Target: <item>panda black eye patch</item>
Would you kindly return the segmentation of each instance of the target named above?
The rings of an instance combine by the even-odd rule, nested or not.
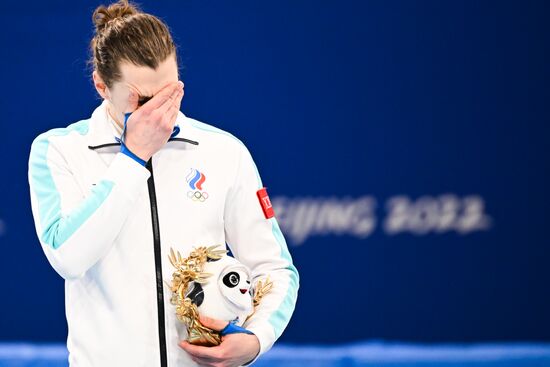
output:
[[[204,292],[202,287],[199,283],[195,283],[193,284],[193,288],[186,296],[186,298],[190,298],[192,302],[193,303],[200,307],[204,300]]]
[[[239,284],[240,278],[239,274],[235,272],[230,272],[223,277],[223,282],[227,287],[232,288],[238,285]]]

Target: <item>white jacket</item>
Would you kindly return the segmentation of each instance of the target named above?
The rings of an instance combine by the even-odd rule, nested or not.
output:
[[[71,367],[146,366],[196,366],[178,343],[186,337],[185,326],[176,319],[174,306],[170,304],[170,293],[167,285],[174,270],[167,257],[171,246],[186,255],[195,247],[227,243],[235,257],[250,268],[254,279],[269,275],[274,284],[273,290],[264,298],[255,314],[244,326],[258,336],[261,346],[260,355],[269,350],[288,323],[295,306],[299,279],[283,236],[275,218],[266,219],[257,195],[262,183],[249,152],[241,142],[230,134],[179,113],[176,123],[180,130],[152,159],[152,167],[145,167],[120,152],[116,130],[108,117],[105,100],[93,113],[90,119],[77,122],[65,128],[53,129],[37,137],[32,144],[29,163],[29,179],[33,214],[40,243],[51,265],[65,280],[66,313],[69,331],[67,343]]]

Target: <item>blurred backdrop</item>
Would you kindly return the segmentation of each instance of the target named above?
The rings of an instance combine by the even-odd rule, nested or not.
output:
[[[292,321],[280,340],[285,343],[330,345],[369,340],[401,341],[417,343],[550,342],[550,323],[548,214],[549,50],[550,33],[548,1],[347,1],[248,1],[140,1],[142,9],[167,21],[179,47],[181,78],[186,83],[182,110],[185,114],[233,133],[249,147],[271,197],[301,278],[300,296]],[[27,162],[31,141],[41,132],[87,118],[100,101],[91,83],[88,44],[93,32],[91,13],[102,1],[30,1],[2,3],[0,125],[2,168],[0,208],[0,341],[65,342],[66,334],[63,282],[46,261],[34,232],[27,182]]]

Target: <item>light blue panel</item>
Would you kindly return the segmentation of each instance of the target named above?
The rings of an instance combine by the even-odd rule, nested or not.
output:
[[[101,205],[109,195],[114,185],[111,181],[102,180],[93,188],[90,196],[74,209],[70,216],[61,217],[61,199],[52,176],[47,160],[47,155],[50,144],[50,136],[63,136],[75,131],[81,134],[87,134],[90,120],[83,120],[65,128],[53,129],[39,136],[32,145],[29,163],[30,175],[37,198],[42,234],[41,239],[54,249],[59,248]]]

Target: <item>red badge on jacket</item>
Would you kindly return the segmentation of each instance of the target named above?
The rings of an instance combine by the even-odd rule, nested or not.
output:
[[[265,217],[267,219],[271,218],[275,216],[274,210],[273,208],[265,187],[257,191],[257,195]]]

